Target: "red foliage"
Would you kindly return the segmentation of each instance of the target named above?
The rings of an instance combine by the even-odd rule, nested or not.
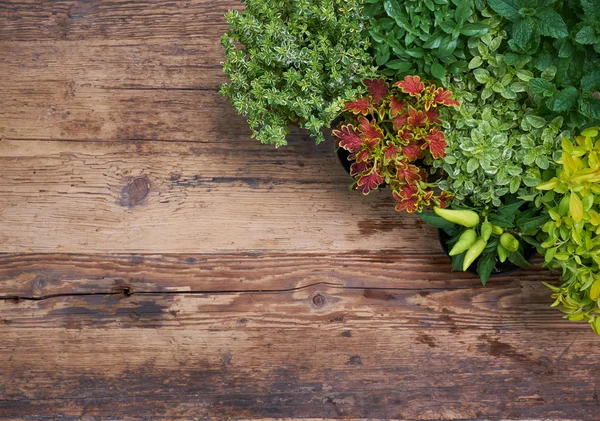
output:
[[[425,88],[425,84],[421,80],[419,76],[406,76],[404,80],[394,83],[393,87],[399,87],[403,93],[407,93],[411,96],[415,96],[420,94]]]
[[[438,196],[434,194],[435,183],[428,182],[422,159],[426,162],[444,157],[447,144],[444,134],[441,130],[440,114],[436,108],[440,106],[457,106],[458,104],[451,96],[451,92],[422,81],[419,76],[408,76],[394,84],[391,90],[383,80],[364,80],[369,92],[369,97],[360,98],[346,105],[345,122],[332,132],[340,146],[351,153],[349,159],[355,161],[351,166],[351,174],[356,179],[352,187],[366,194],[384,184],[391,188],[394,198],[399,202],[396,206],[397,210],[410,212],[421,211],[423,207],[433,205],[445,206],[451,197],[445,192]]]
[[[371,96],[373,104],[378,105],[382,103],[383,99],[389,95],[389,91],[387,83],[383,80],[368,80],[366,79],[362,82],[368,87],[368,91]]]
[[[344,110],[350,111],[354,114],[358,114],[367,115],[369,112],[371,104],[369,98],[365,97],[364,98],[360,98],[353,102],[351,102],[345,105]]]
[[[366,174],[361,176],[357,181],[357,185],[362,191],[364,195],[368,194],[372,190],[377,189],[383,182],[382,178],[374,167]]]

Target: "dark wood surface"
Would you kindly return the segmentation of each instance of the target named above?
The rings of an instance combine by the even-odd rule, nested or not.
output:
[[[317,419],[497,420],[600,420],[600,340],[586,325],[567,322],[550,305],[549,291],[539,281],[556,282],[557,276],[542,270],[538,259],[534,268],[493,280],[483,289],[474,275],[452,273],[434,232],[413,216],[396,213],[387,191],[365,197],[347,190],[348,181],[329,144],[316,145],[302,131],[293,132],[289,147],[276,149],[252,141],[245,122],[216,91],[225,80],[219,64],[223,57],[218,38],[226,29],[223,12],[243,6],[238,1],[0,0],[0,415],[0,419],[60,420]]]

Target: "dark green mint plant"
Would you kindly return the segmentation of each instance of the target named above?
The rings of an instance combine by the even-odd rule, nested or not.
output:
[[[468,71],[469,54],[468,43],[477,39],[501,23],[499,17],[486,12],[486,0],[369,0],[365,12],[372,19],[369,33],[372,40],[376,65],[387,67],[382,73],[399,78],[407,74],[418,74],[444,81],[447,74],[460,74]]]
[[[286,1],[264,0],[245,0],[246,8],[243,12],[229,11],[226,16],[230,29],[221,39],[226,58],[222,68],[231,81],[221,87],[220,93],[229,99],[240,114],[246,117],[254,136],[262,142],[278,146],[285,145],[290,122],[306,129],[319,142],[323,140],[321,129],[329,126],[347,102],[364,94],[363,80],[374,78],[377,74],[368,50],[370,46],[366,29],[367,20],[363,12],[363,0],[308,0]]]
[[[533,76],[527,83],[527,89],[538,109],[536,114],[553,117],[559,114],[567,118],[570,126],[576,127],[600,121],[600,2],[595,0],[488,0],[489,6],[497,13],[508,21],[507,29],[510,33],[506,54],[507,64],[518,65],[532,72]]]

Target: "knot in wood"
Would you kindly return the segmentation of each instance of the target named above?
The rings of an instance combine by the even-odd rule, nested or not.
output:
[[[324,306],[326,302],[326,298],[323,295],[319,294],[316,294],[312,299],[313,304],[318,307]]]
[[[134,178],[127,186],[125,190],[126,194],[126,199],[127,205],[131,207],[140,204],[147,196],[150,190],[150,184],[148,178],[145,176]]]

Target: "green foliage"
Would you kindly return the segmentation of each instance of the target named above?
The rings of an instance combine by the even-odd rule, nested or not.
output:
[[[528,90],[535,104],[539,108],[536,113],[543,116],[552,116],[561,114],[573,122],[573,126],[579,127],[586,123],[598,122],[600,118],[600,39],[600,3],[596,0],[541,1],[523,0],[488,0],[489,6],[497,13],[509,21],[508,28],[511,35],[506,53],[510,63],[523,63],[526,70],[531,71],[535,76],[528,81]]]
[[[558,286],[547,285],[553,290],[554,305],[565,313],[569,320],[587,320],[596,332],[600,334],[600,187],[600,143],[599,128],[589,128],[576,138],[576,146],[565,138],[563,142],[563,150],[559,168],[555,171],[555,176],[537,187],[541,191],[534,199],[536,205],[542,205],[551,220],[545,223],[538,237],[541,244],[539,250],[544,254],[546,267],[562,270],[562,285]]]
[[[238,112],[246,117],[255,137],[265,144],[285,145],[290,122],[305,128],[319,141],[324,140],[320,129],[328,126],[347,102],[365,92],[360,84],[363,79],[375,76],[375,69],[368,51],[369,46],[362,0],[297,0],[293,1],[259,0],[247,0],[244,12],[230,11],[225,15],[231,29],[221,38],[226,57],[223,68],[231,82],[222,86],[220,92],[230,100]]]
[[[444,118],[448,144],[445,161],[433,163],[447,173],[447,179],[440,182],[440,188],[450,191],[458,201],[470,200],[477,206],[491,205],[500,207],[504,196],[513,194],[528,195],[532,193],[535,186],[541,182],[544,171],[551,167],[551,157],[556,150],[562,134],[570,134],[564,131],[563,118],[559,116],[550,121],[536,114],[536,108],[528,101],[527,84],[533,77],[532,72],[523,68],[524,63],[509,65],[507,57],[498,51],[507,34],[501,30],[496,33],[488,33],[479,40],[471,42],[469,67],[473,69],[473,73],[454,77],[449,86],[462,106],[458,111]]]
[[[468,63],[469,57],[467,44],[487,33],[501,21],[498,17],[487,18],[482,14],[486,5],[486,0],[368,0],[369,5],[365,9],[366,14],[373,18],[369,32],[373,45],[375,58],[377,65],[386,67],[384,74],[397,77],[416,73],[444,81],[447,73],[460,74],[468,71]]]
[[[517,199],[513,196],[507,196],[504,203],[500,206],[495,208],[484,207],[480,208],[465,206],[454,209],[473,210],[479,214],[481,223],[477,226],[472,228],[452,223],[436,215],[432,212],[422,212],[418,215],[429,225],[443,229],[449,237],[447,244],[449,250],[457,243],[462,235],[467,231],[475,229],[479,239],[485,240],[485,246],[479,254],[475,264],[482,283],[485,287],[490,275],[497,270],[497,266],[500,260],[498,249],[502,235],[509,234],[519,240],[513,251],[507,251],[508,260],[515,265],[521,267],[531,266],[524,256],[524,244],[537,244],[534,238],[539,232],[542,226],[550,217],[541,213],[542,209],[538,207],[527,207],[525,201]],[[463,252],[452,256],[453,270],[463,270],[465,258],[469,252],[469,248]],[[487,229],[490,224],[494,227],[491,233]]]

